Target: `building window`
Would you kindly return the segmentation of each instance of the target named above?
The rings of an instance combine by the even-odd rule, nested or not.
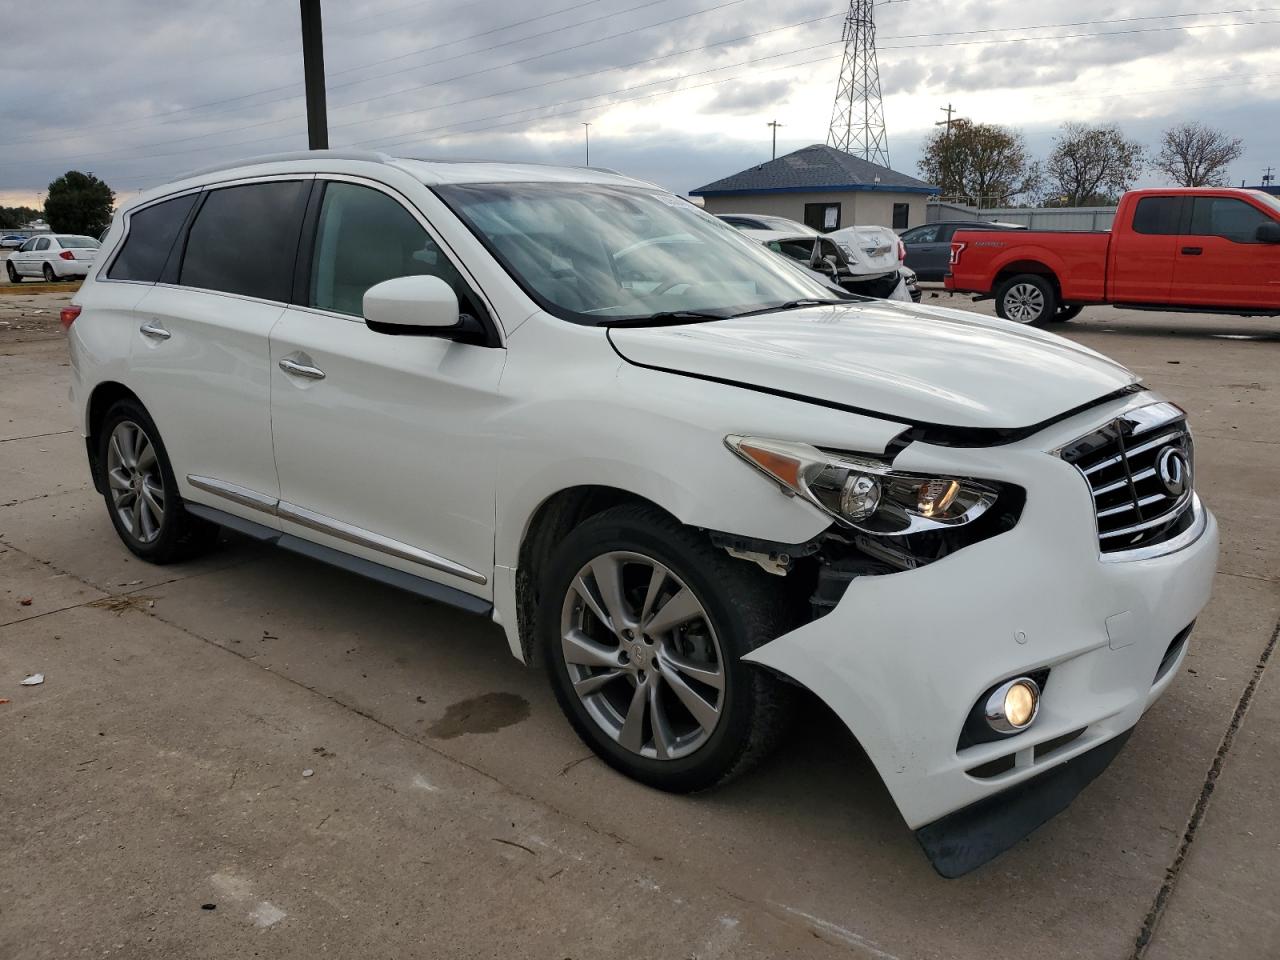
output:
[[[807,203],[804,207],[804,223],[811,228],[824,232],[829,232],[840,228],[841,204],[837,203]]]
[[[909,225],[909,217],[910,207],[908,203],[894,203],[892,213],[892,228],[895,230],[901,230],[906,229]]]

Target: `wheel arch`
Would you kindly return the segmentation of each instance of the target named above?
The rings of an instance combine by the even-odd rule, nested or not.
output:
[[[1029,259],[1017,259],[1003,265],[997,270],[992,287],[992,292],[997,295],[1004,284],[1015,276],[1029,274],[1042,277],[1050,283],[1059,302],[1062,298],[1062,289],[1058,271],[1054,266],[1039,260]]]
[[[104,381],[94,387],[85,406],[83,429],[93,482],[96,490],[100,493],[105,493],[98,455],[98,430],[109,409],[119,400],[130,399],[145,407],[138,395],[123,384],[116,381]]]

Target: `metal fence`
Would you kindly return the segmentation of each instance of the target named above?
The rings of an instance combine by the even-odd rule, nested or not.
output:
[[[1098,231],[1111,229],[1116,207],[1037,208],[980,207],[972,206],[951,200],[929,202],[926,213],[926,222],[930,223],[957,220],[991,220],[1024,225],[1033,229],[1076,231]]]

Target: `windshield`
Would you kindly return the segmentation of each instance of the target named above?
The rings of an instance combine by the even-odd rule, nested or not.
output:
[[[90,237],[77,235],[62,235],[58,237],[58,241],[61,247],[74,249],[83,248],[88,248],[95,249],[100,247],[99,241]]]
[[[600,324],[695,313],[711,319],[782,306],[798,300],[831,300],[840,296],[733,228],[678,197],[653,189],[578,183],[506,183],[437,186],[437,192],[503,264],[515,280],[549,312],[576,323]]]

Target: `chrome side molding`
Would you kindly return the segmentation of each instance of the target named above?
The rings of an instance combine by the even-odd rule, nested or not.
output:
[[[486,585],[489,579],[483,574],[438,555],[287,502],[269,497],[244,487],[212,478],[188,474],[187,479],[192,486],[252,509],[266,513],[356,545],[458,577],[480,585]]]

